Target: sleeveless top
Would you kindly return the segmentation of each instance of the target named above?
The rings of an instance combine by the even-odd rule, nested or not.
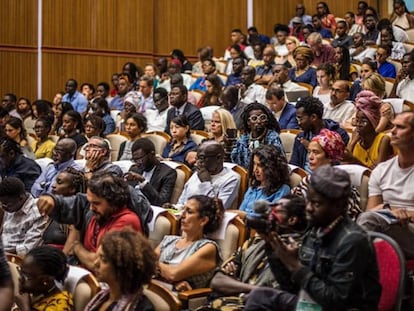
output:
[[[192,255],[202,247],[207,244],[211,243],[215,246],[217,250],[217,255],[219,252],[219,248],[217,244],[212,240],[208,239],[201,239],[184,248],[180,249],[176,247],[177,242],[182,238],[180,236],[166,235],[163,239],[160,245],[160,256],[159,261],[165,263],[173,265],[178,265],[184,260]],[[214,269],[203,274],[195,275],[190,277],[185,281],[189,282],[193,289],[197,288],[208,287],[209,281],[213,275]],[[217,264],[220,264],[220,257],[218,254]]]
[[[386,134],[382,133],[379,133],[375,138],[370,148],[366,149],[363,148],[359,141],[355,146],[353,152],[353,156],[356,158],[365,166],[372,169],[373,168],[378,164],[379,153],[379,149],[381,142],[383,138]]]

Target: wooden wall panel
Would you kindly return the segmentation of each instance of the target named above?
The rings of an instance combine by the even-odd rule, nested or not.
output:
[[[5,93],[14,93],[19,97],[26,97],[32,100],[36,99],[37,81],[37,56],[35,52],[2,51],[0,50],[1,67],[0,74],[0,97]]]
[[[76,48],[118,51],[131,51],[145,53],[151,52],[153,48],[153,26],[152,22],[153,12],[153,0],[128,1],[112,0],[90,0],[86,1],[76,0],[71,1],[61,0],[43,0],[43,24],[45,28],[44,37],[44,46]]]
[[[175,48],[179,48],[183,50],[185,54],[191,57],[196,57],[196,52],[199,47],[209,45],[214,47],[215,56],[223,56],[225,48],[230,44],[230,33],[231,29],[236,28],[246,29],[247,21],[247,2],[244,0],[212,0],[208,1],[194,0],[182,0],[178,1],[164,0],[157,0],[155,2],[154,17],[155,41],[154,52],[157,54],[164,54],[168,53]]]
[[[37,45],[37,1],[29,0],[0,0],[0,19],[1,23],[0,32],[0,45],[25,46],[30,46],[32,47]]]

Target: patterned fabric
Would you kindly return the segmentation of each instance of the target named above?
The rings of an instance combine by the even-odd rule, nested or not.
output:
[[[46,227],[48,217],[41,215],[37,207],[37,199],[35,199],[29,194],[22,208],[14,213],[4,212],[2,237],[5,251],[7,252],[16,253],[21,256],[23,256],[29,251],[38,245],[42,242],[42,234]]]
[[[351,219],[355,221],[356,220],[358,216],[362,211],[360,207],[360,194],[358,190],[355,186],[351,186],[351,194],[348,200],[348,205],[347,209],[348,211],[348,215]],[[306,198],[308,193],[309,185],[310,175],[308,175],[302,179],[301,183],[292,190],[292,193],[300,196]]]
[[[330,159],[335,163],[339,162],[342,158],[345,151],[345,145],[341,137],[337,132],[331,131],[327,129],[322,129],[319,134],[312,139],[313,142],[317,142],[322,148],[327,155],[329,159]]]
[[[51,310],[56,311],[74,311],[74,303],[73,299],[72,294],[66,291],[63,291],[51,296],[42,298],[42,299],[33,303],[31,310],[42,311],[47,311]]]
[[[381,99],[372,92],[373,91],[365,90],[358,93],[355,101],[356,111],[362,111],[364,115],[368,118],[374,129],[377,127],[381,116],[379,112],[381,104]]]

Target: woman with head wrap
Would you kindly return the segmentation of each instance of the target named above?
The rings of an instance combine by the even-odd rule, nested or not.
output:
[[[353,121],[355,128],[353,136],[348,148],[349,152],[352,152],[353,162],[360,164],[372,169],[379,163],[388,160],[393,154],[393,150],[390,144],[390,138],[384,132],[377,133],[376,129],[380,121],[381,113],[380,114],[381,103],[381,99],[372,92],[373,91],[365,90],[358,94],[355,105],[356,105],[356,115]]]
[[[314,56],[312,51],[309,47],[303,46],[299,46],[293,51],[293,56],[296,63],[296,67],[289,70],[288,76],[291,81],[296,82],[301,82],[309,84],[315,87],[317,84],[316,69],[309,65],[313,62]]]
[[[336,132],[326,129],[322,129],[317,136],[313,137],[308,147],[308,156],[310,169],[313,171],[319,167],[325,165],[338,165],[343,158],[346,147],[340,135]],[[361,211],[360,206],[360,197],[357,188],[352,187],[351,195],[348,202],[348,215],[355,220]],[[303,178],[300,184],[292,190],[292,193],[306,198],[307,196],[310,175]]]

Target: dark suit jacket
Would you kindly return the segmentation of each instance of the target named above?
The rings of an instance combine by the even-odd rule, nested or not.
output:
[[[204,130],[205,128],[204,120],[202,116],[201,111],[195,106],[190,103],[187,103],[184,109],[184,110],[183,114],[187,117],[190,125],[190,129],[193,130]],[[170,125],[171,121],[176,115],[177,108],[173,107],[168,111],[167,116],[167,120],[165,132],[169,133],[170,135]]]
[[[281,129],[299,129],[299,126],[297,122],[296,115],[296,110],[295,106],[287,102],[280,117],[279,122]]]
[[[164,203],[170,202],[171,197],[174,189],[177,176],[176,171],[164,163],[160,163],[160,164],[156,166],[150,181],[141,189],[141,191],[152,205],[160,206]]]

